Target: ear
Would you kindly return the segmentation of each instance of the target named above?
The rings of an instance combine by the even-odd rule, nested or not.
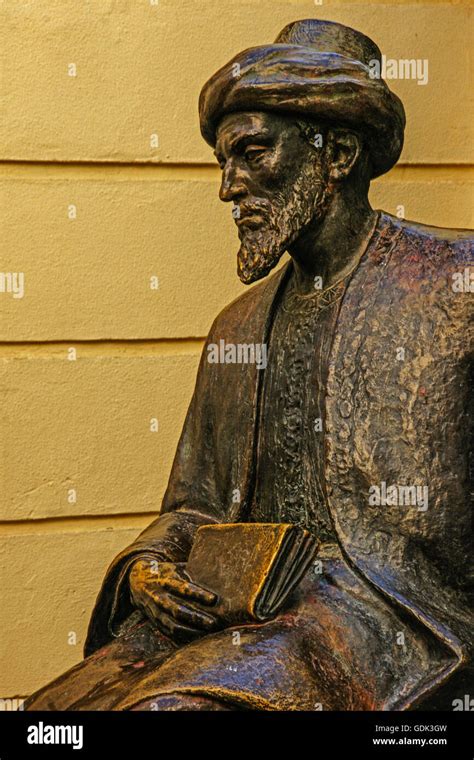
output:
[[[360,137],[355,133],[344,130],[332,130],[332,155],[329,175],[330,179],[337,182],[348,176],[360,156],[362,149],[362,142]]]

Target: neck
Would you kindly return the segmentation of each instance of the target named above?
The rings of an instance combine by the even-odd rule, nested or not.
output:
[[[366,248],[375,226],[377,214],[371,207],[366,197],[362,198],[335,192],[331,200],[329,208],[323,221],[309,226],[288,249],[294,263],[295,285],[298,292],[305,294],[315,293],[315,278],[320,276],[323,290],[329,287],[345,277],[355,267]]]

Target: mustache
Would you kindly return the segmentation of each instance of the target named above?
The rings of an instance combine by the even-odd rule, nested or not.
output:
[[[234,203],[234,209],[239,208],[239,219],[257,213],[263,216],[267,216],[271,213],[272,207],[271,202],[265,199],[254,199],[239,203]]]
[[[258,214],[267,218],[271,218],[274,212],[276,207],[286,207],[286,200],[278,193],[275,198],[271,201],[265,198],[260,198],[256,197],[245,200],[238,203],[233,202],[233,210],[239,208],[239,216],[235,219],[243,218],[254,214]],[[321,180],[316,180],[312,179],[311,186],[312,189],[318,188],[319,193],[321,188],[326,188],[326,183]],[[323,201],[319,200],[318,205]]]

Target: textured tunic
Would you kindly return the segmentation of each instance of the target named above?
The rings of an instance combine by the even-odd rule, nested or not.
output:
[[[276,313],[270,336],[268,352],[268,365],[265,371],[259,429],[256,486],[250,520],[264,522],[289,522],[301,525],[317,535],[321,541],[336,541],[323,487],[323,469],[324,401],[329,355],[340,301],[344,291],[344,281],[324,291],[316,290],[309,295],[300,295],[295,288],[293,275],[286,287]]]

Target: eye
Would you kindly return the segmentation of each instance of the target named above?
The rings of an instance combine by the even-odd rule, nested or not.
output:
[[[226,162],[222,154],[214,152],[214,155],[219,166],[222,171],[225,167]]]
[[[247,148],[244,155],[246,160],[251,163],[256,162],[265,155],[266,149],[264,148]]]

